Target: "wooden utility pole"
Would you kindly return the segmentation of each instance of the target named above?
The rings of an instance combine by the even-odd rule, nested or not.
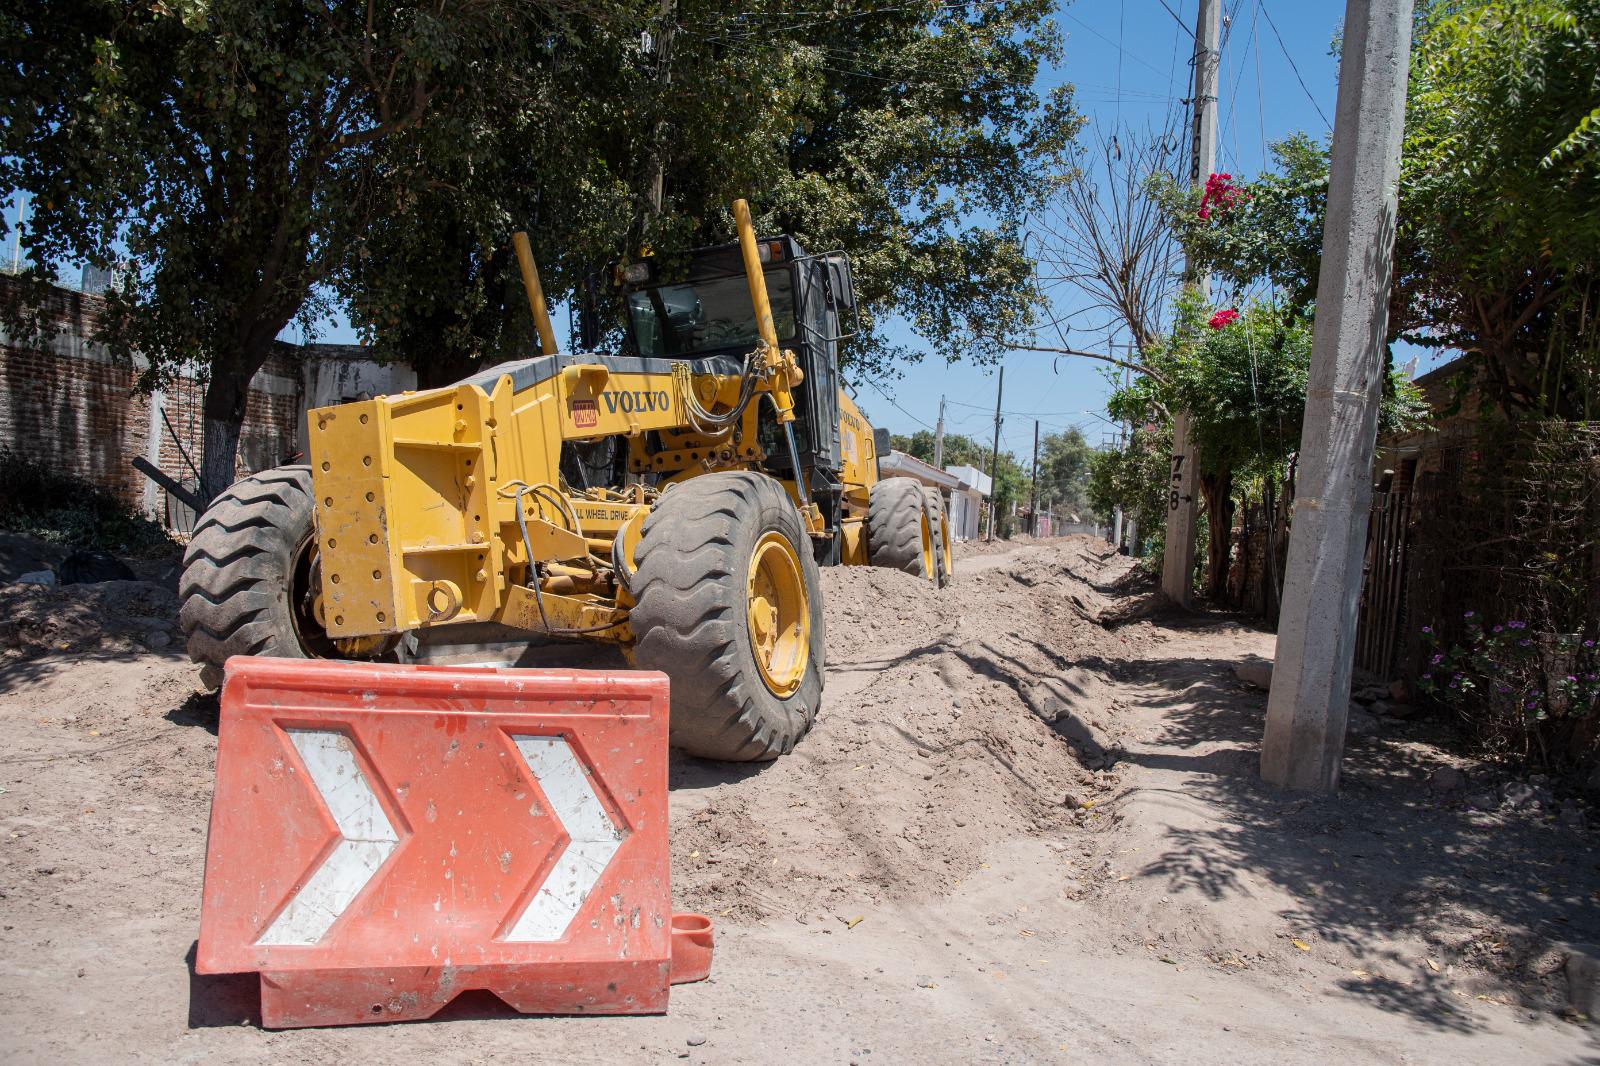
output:
[[[1161,589],[1172,602],[1184,606],[1191,604],[1198,505],[1198,449],[1192,445],[1190,419],[1186,411],[1175,414],[1167,496],[1167,518]],[[1221,0],[1200,0],[1194,37],[1190,174],[1190,187],[1203,186],[1215,168],[1220,50]],[[1203,300],[1209,297],[1209,278],[1201,276],[1192,279]],[[1194,262],[1186,257],[1185,275],[1192,278],[1197,271]]]
[[[1262,777],[1274,786],[1326,793],[1337,789],[1347,721],[1378,415],[1385,369],[1388,301],[1391,292],[1398,181],[1411,36],[1412,0],[1347,0],[1319,285],[1295,507],[1261,762]]]
[[[1037,537],[1038,533],[1037,511],[1038,501],[1037,483],[1038,467],[1039,423],[1036,419],[1034,430],[1032,466],[1030,495],[1029,528],[1030,535]]]
[[[941,396],[938,418],[936,422],[933,465],[939,470],[943,471],[943,449],[946,402],[945,396]]]
[[[997,501],[997,463],[1002,421],[1001,407],[1003,392],[1003,382],[1004,368],[1002,363],[999,368],[995,417],[994,445],[992,449],[990,469],[990,522],[986,540],[993,542],[998,516]]]

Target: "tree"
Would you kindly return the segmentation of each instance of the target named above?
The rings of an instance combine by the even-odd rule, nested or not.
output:
[[[1089,326],[1090,337],[1104,345],[1119,335],[1128,337],[1140,354],[1161,338],[1163,315],[1180,282],[1180,249],[1167,216],[1151,189],[1173,181],[1172,173],[1180,169],[1181,139],[1171,130],[1118,130],[1077,153],[1075,168],[1037,225],[1039,239],[1036,252],[1038,280],[1046,290],[1065,284],[1103,316],[1103,322]],[[1066,333],[1074,327],[1052,322],[1062,346],[1067,347]]]
[[[1168,483],[1172,440],[1170,424],[1151,421],[1137,424],[1121,448],[1098,450],[1090,458],[1088,489],[1091,504],[1102,514],[1111,514],[1118,506],[1143,535],[1141,539],[1152,544],[1154,554],[1159,554],[1164,538],[1164,522],[1168,505],[1166,491]]]
[[[1390,322],[1391,337],[1462,352],[1482,372],[1489,394],[1510,420],[1528,417],[1593,418],[1600,395],[1600,333],[1594,328],[1600,304],[1600,83],[1600,0],[1439,0],[1421,7],[1413,46]],[[1168,188],[1163,197],[1169,217],[1186,247],[1203,265],[1241,287],[1268,280],[1284,287],[1290,303],[1309,315],[1317,283],[1326,188],[1327,152],[1301,135],[1275,147],[1277,171],[1241,186],[1236,206],[1201,218],[1196,194]]]
[[[265,364],[280,333],[293,321],[309,327],[330,308],[327,285],[371,226],[408,198],[407,171],[383,165],[418,147],[419,129],[485,120],[508,98],[532,99],[528,81],[559,47],[563,18],[580,0],[481,0],[383,5],[335,0],[190,0],[136,7],[108,0],[20,0],[0,22],[5,119],[0,137],[0,182],[32,194],[28,286],[8,309],[11,322],[29,324],[61,260],[107,265],[126,256],[133,266],[122,287],[110,291],[97,338],[121,359],[147,356],[146,388],[192,365],[205,375],[203,489],[212,495],[232,482],[250,378]]]
[[[1037,493],[1038,505],[1043,510],[1058,507],[1082,518],[1093,514],[1098,510],[1091,501],[1089,487],[1091,459],[1095,453],[1079,429],[1072,427],[1064,431],[1041,437]]]
[[[392,242],[343,284],[364,333],[380,352],[399,357],[425,342],[477,358],[504,353],[524,340],[501,332],[516,321],[520,296],[504,246],[510,228],[529,226],[552,299],[574,295],[590,268],[639,253],[641,241],[668,267],[674,251],[732,239],[729,201],[748,196],[761,231],[793,233],[810,251],[849,253],[863,309],[863,332],[844,342],[844,360],[856,378],[887,374],[897,359],[984,359],[993,355],[992,328],[1026,321],[1036,299],[1019,239],[1020,222],[1049,192],[1080,121],[1064,89],[1042,96],[1032,87],[1040,66],[1060,54],[1047,0],[1007,3],[884,2],[802,17],[771,0],[730,9],[711,0],[679,0],[635,8],[633,25],[651,30],[651,51],[640,51],[639,36],[578,30],[562,71],[544,90],[565,125],[557,130],[446,131],[448,150],[425,152],[410,184],[430,190],[417,206],[442,242]],[[883,328],[893,317],[908,321],[926,343],[920,348],[894,347]],[[414,301],[434,310],[427,325],[401,311]],[[659,165],[660,204],[642,212],[638,205],[654,196]],[[670,54],[659,45],[671,29]]]
[[[1235,477],[1277,477],[1300,442],[1312,342],[1311,326],[1292,306],[1252,303],[1241,314],[1230,309],[1214,314],[1191,297],[1183,299],[1174,331],[1147,357],[1162,379],[1143,378],[1114,394],[1107,406],[1113,417],[1136,422],[1147,419],[1157,405],[1188,411],[1200,455],[1199,479],[1206,504],[1208,535],[1207,595],[1220,599],[1225,592],[1230,555]],[[1379,424],[1385,433],[1414,427],[1425,407],[1414,385],[1391,371],[1384,388]],[[1164,469],[1156,477],[1163,486],[1168,475]]]

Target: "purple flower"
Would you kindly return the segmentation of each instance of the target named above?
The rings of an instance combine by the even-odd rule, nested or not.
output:
[[[1590,639],[1583,642],[1583,646],[1586,648],[1593,648],[1595,644],[1594,640]]]
[[[1529,710],[1534,709],[1537,705],[1537,700],[1528,700],[1525,704],[1525,709]]]
[[[1421,675],[1421,680],[1427,680],[1431,681],[1433,676],[1431,673],[1425,673]]]
[[[1507,623],[1507,626],[1512,629],[1520,630],[1526,628],[1526,623],[1514,620]]]
[[[1578,680],[1576,676],[1572,675],[1567,675],[1566,680],[1569,682],[1574,682],[1574,683]]]
[[[1425,626],[1420,630],[1424,634],[1432,634],[1433,630],[1431,626]]]
[[[1504,630],[1504,626],[1500,625],[1493,626],[1492,632],[1498,634]]]
[[[1431,657],[1430,664],[1433,665],[1440,665],[1445,657],[1441,654],[1436,654]]]
[[[1531,640],[1523,639],[1518,642],[1518,646],[1525,648],[1531,646]]]
[[[1463,613],[1463,618],[1470,619],[1475,616],[1475,612],[1470,610]]]

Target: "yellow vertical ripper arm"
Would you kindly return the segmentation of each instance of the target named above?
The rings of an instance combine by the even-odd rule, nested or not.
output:
[[[807,476],[801,465],[794,434],[794,401],[792,389],[804,379],[793,353],[779,348],[771,309],[747,201],[738,198],[732,205],[741,251],[761,344],[759,359],[767,390],[772,399],[777,419],[784,432],[802,515],[810,532],[820,532],[823,525],[820,514],[811,505]]]
[[[748,205],[744,199],[738,199],[733,202],[733,212],[762,349],[760,355],[779,423],[786,425],[794,421],[793,386],[799,384],[803,376],[791,353],[779,348],[769,300]]]
[[[517,231],[511,237],[538,336],[541,356],[556,355],[557,349],[554,334],[536,263],[533,257],[528,236],[525,232]]]

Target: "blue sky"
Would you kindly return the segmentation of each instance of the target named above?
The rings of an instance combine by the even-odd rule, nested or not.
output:
[[[1330,46],[1343,20],[1344,4],[1327,0],[1223,0],[1233,25],[1226,27],[1220,73],[1218,170],[1249,177],[1264,167],[1266,145],[1298,130],[1325,138],[1336,97],[1337,63]],[[1084,0],[1061,6],[1056,17],[1067,38],[1061,64],[1041,77],[1041,89],[1068,81],[1076,86],[1078,107],[1093,127],[1158,124],[1190,94],[1192,39],[1171,12],[1192,28],[1198,0]],[[1006,356],[1001,447],[1024,459],[1031,451],[1035,415],[1046,433],[1076,424],[1095,445],[1114,429],[1103,418],[1108,387],[1101,363],[1020,351]],[[992,439],[996,378],[993,368],[931,360],[905,368],[905,377],[882,387],[863,386],[857,396],[873,423],[906,434],[935,424],[941,396],[947,398],[946,431],[974,436],[985,444]],[[1052,293],[1058,315],[1077,309],[1066,292]],[[1264,6],[1282,37],[1282,48],[1261,10]],[[895,339],[917,343],[908,329]],[[1073,334],[1075,344],[1087,333]]]
[[[1329,48],[1342,20],[1344,4],[1331,0],[1223,0],[1232,24],[1225,27],[1219,89],[1219,170],[1249,177],[1264,167],[1266,145],[1298,130],[1324,138],[1335,103],[1337,63]],[[1094,129],[1158,124],[1190,94],[1190,36],[1197,0],[1081,0],[1060,5],[1056,16],[1066,39],[1062,62],[1039,77],[1040,91],[1067,82],[1075,84],[1077,105]],[[1100,363],[1039,353],[1013,353],[1004,360],[1006,370],[1002,448],[1022,457],[1030,451],[1035,416],[1046,433],[1076,424],[1097,445],[1113,429],[1103,416],[1108,387]],[[995,368],[931,359],[904,367],[901,379],[860,386],[857,398],[875,425],[906,434],[935,425],[941,397],[947,398],[946,431],[992,439]],[[317,340],[353,344],[356,334],[341,320],[320,330]],[[1077,309],[1068,292],[1052,292],[1057,317]],[[912,348],[920,341],[902,324],[892,329],[893,339]],[[566,312],[556,309],[558,333],[565,333]],[[15,221],[15,203],[7,206],[7,219]],[[286,339],[299,339],[292,326]]]

